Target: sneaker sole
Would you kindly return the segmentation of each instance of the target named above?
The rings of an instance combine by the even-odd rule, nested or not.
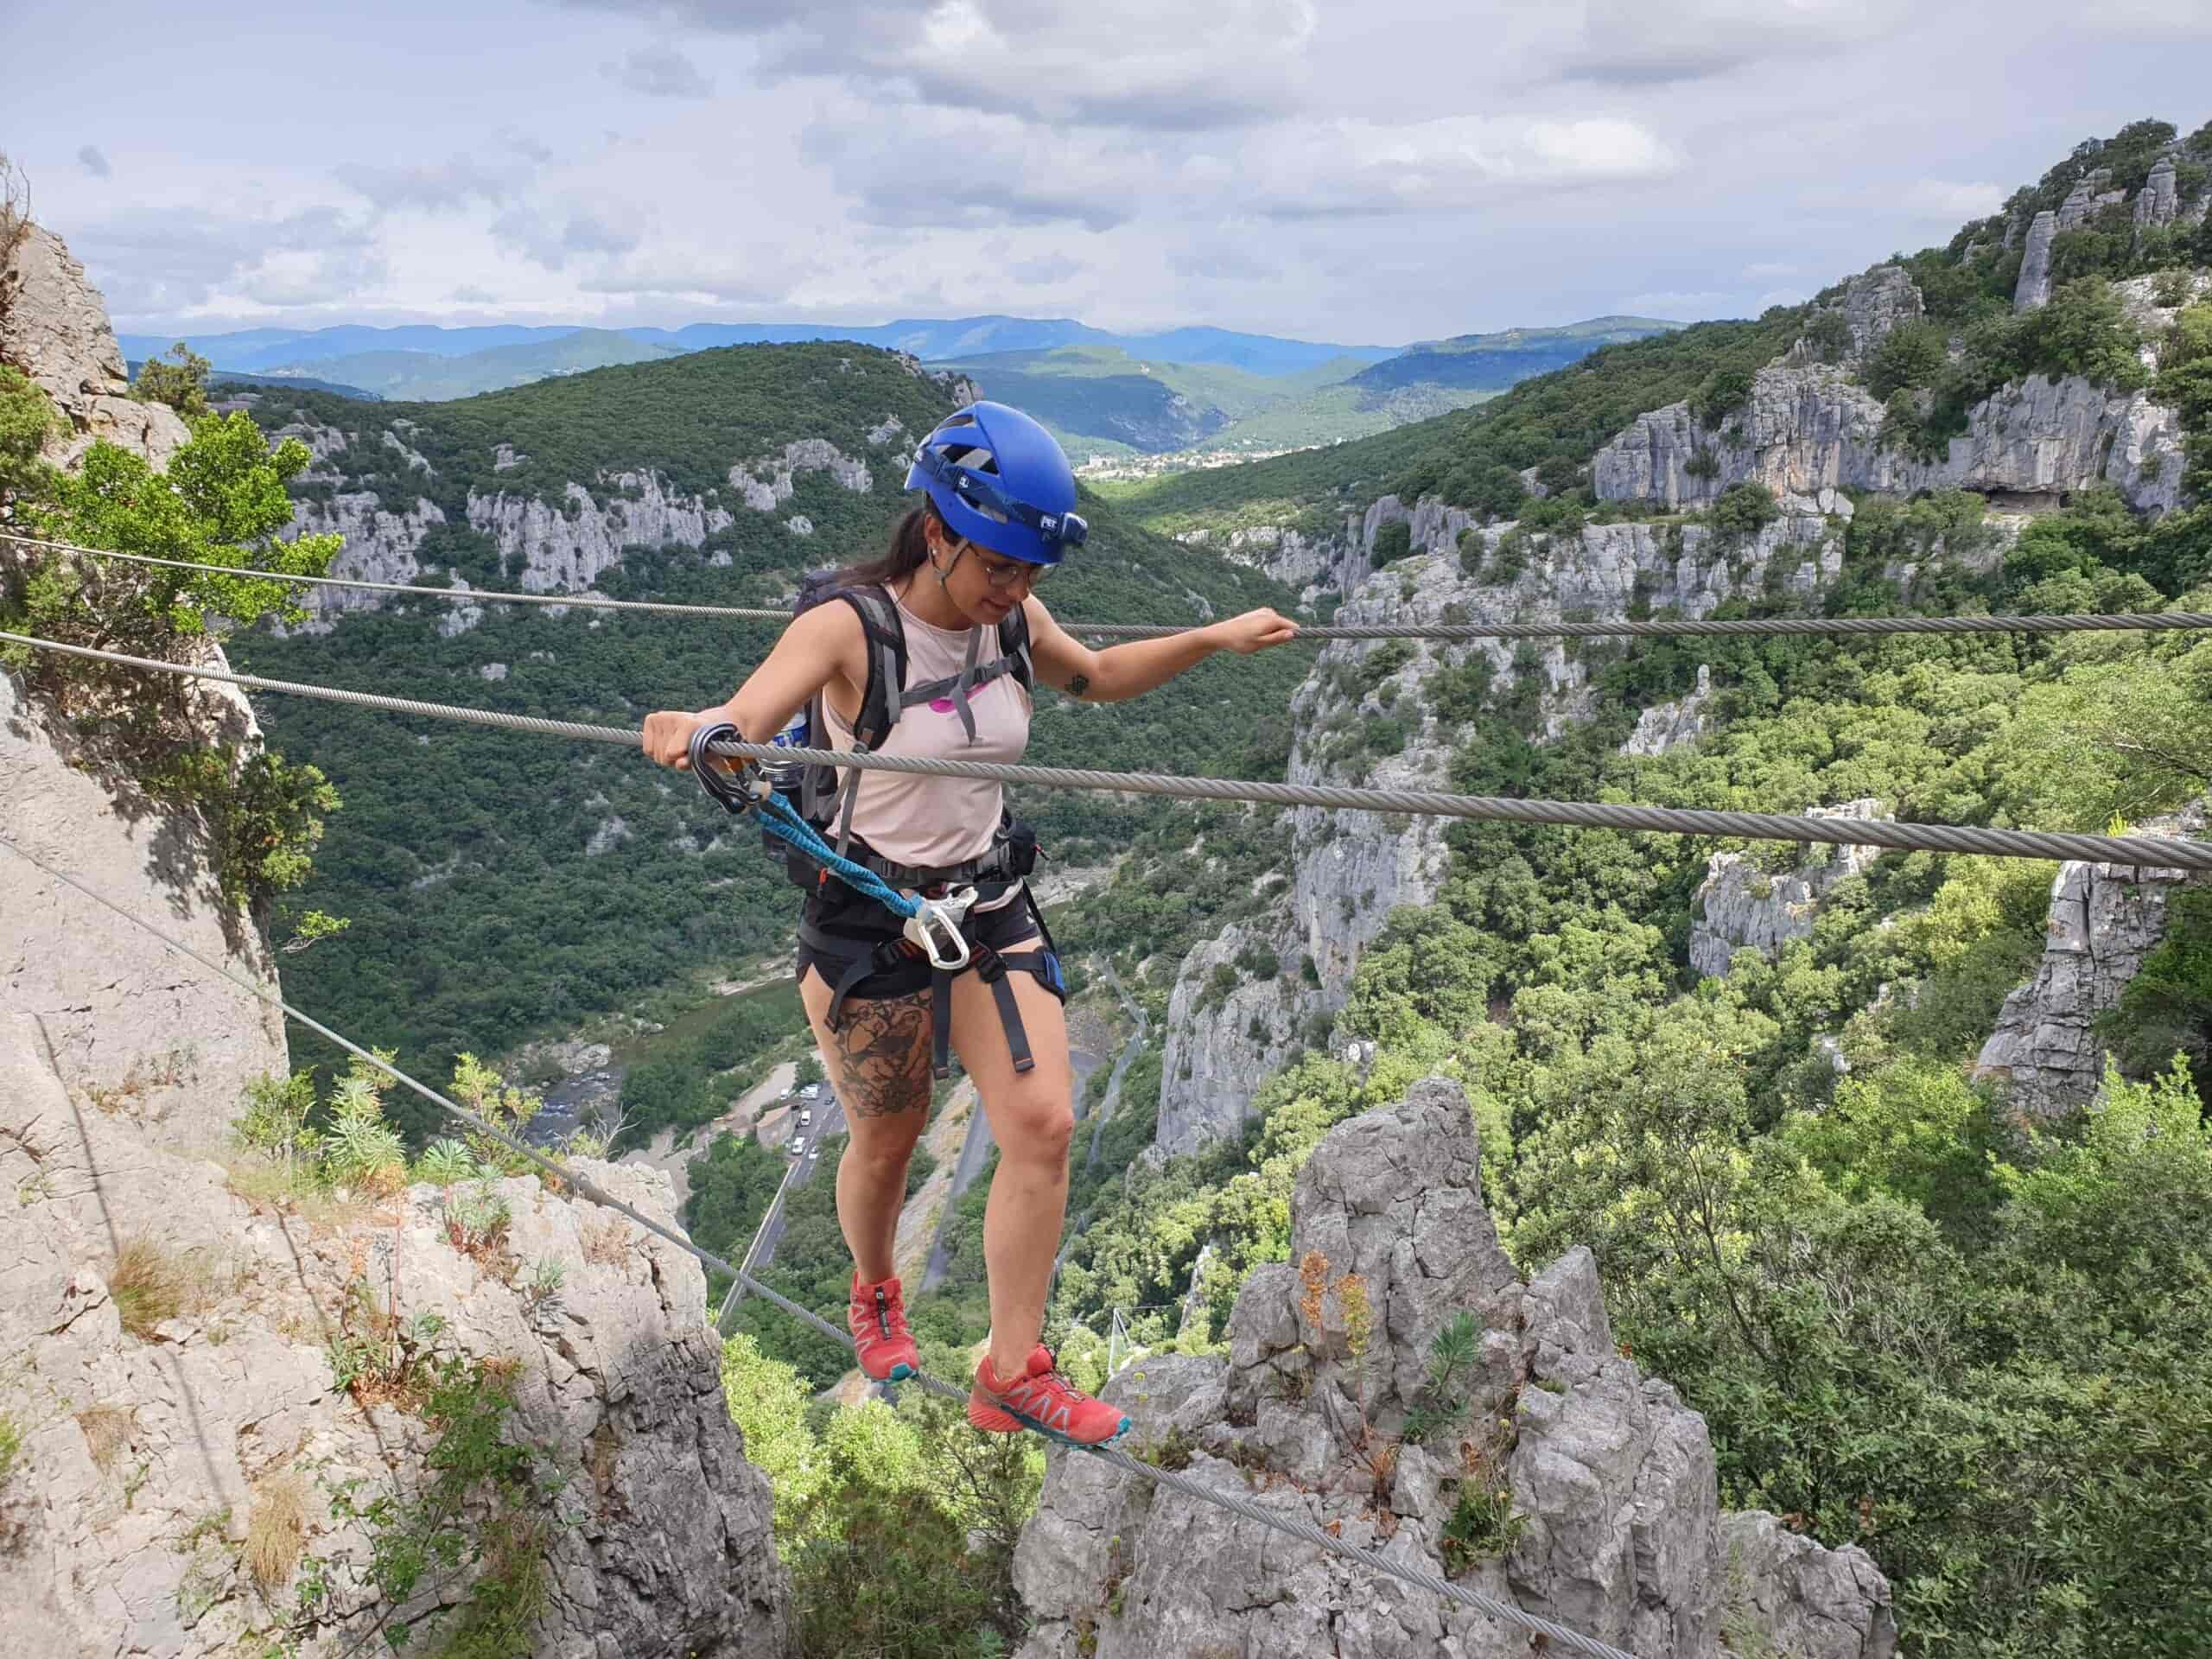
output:
[[[1114,1446],[1130,1432],[1134,1423],[1127,1415],[1122,1416],[1114,1433],[1101,1441],[1080,1440],[1001,1404],[984,1404],[971,1395],[967,1414],[970,1426],[980,1432],[1002,1433],[1032,1432],[1072,1447],[1094,1450]]]

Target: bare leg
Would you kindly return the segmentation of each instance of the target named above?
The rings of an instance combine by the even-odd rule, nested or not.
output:
[[[874,1001],[847,1000],[842,1029],[831,1033],[825,1020],[832,993],[817,974],[809,971],[799,988],[823,1062],[843,1110],[851,1138],[836,1175],[840,1224],[863,1283],[874,1283],[893,1276],[894,1242],[911,1154],[926,1123],[931,1099],[929,993]]]
[[[1001,1378],[1021,1375],[1041,1332],[1052,1268],[1065,1224],[1072,1128],[1072,1086],[1064,1011],[1059,1002],[1028,974],[1016,971],[1006,976],[1015,994],[1035,1064],[1028,1073],[1015,1073],[1002,1027],[988,988],[969,973],[955,981],[952,1039],[988,1115],[1001,1154],[985,1211],[984,1246],[992,1319],[989,1353],[993,1371]]]

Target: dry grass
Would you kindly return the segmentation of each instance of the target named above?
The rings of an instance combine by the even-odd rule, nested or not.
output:
[[[255,1581],[265,1592],[274,1592],[289,1583],[304,1546],[308,1492],[306,1483],[298,1473],[287,1469],[264,1478],[254,1489],[243,1560]]]
[[[595,1264],[620,1268],[627,1260],[632,1243],[628,1224],[619,1217],[610,1216],[585,1223],[582,1233],[582,1249],[586,1261]]]
[[[156,1326],[182,1313],[194,1281],[191,1265],[181,1252],[175,1251],[145,1235],[136,1235],[124,1241],[108,1281],[109,1293],[117,1307],[124,1331],[142,1340],[152,1340]]]
[[[86,1439],[88,1452],[97,1469],[105,1474],[129,1445],[137,1427],[135,1408],[98,1403],[75,1413],[75,1420]]]

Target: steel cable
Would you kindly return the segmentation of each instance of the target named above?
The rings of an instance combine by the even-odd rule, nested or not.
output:
[[[709,1266],[730,1275],[745,1287],[849,1351],[855,1347],[849,1333],[607,1192],[593,1181],[497,1127],[293,1007],[272,991],[245,979],[1,836],[0,844],[43,872],[151,935],[160,942],[296,1020],[351,1055],[369,1063],[466,1126],[500,1143],[563,1182],[589,1201],[615,1211]],[[1156,1467],[1116,1447],[1073,1447],[1121,1470],[1199,1500],[1218,1505],[1273,1529],[1559,1643],[1592,1659],[1637,1659],[1624,1650],[1374,1549],[1351,1544],[1304,1517],[1272,1513],[1241,1496],[1180,1473]],[[910,1381],[929,1392],[964,1403],[969,1391],[923,1371]]]
[[[1422,625],[1360,624],[1300,625],[1298,638],[1309,641],[1421,639],[1448,643],[1529,639],[1816,636],[1844,637],[2212,630],[2212,613],[2164,611],[2133,613],[2014,613],[1986,615],[1614,620]],[[112,551],[0,532],[3,540],[137,563],[269,581],[410,595],[455,602],[529,604],[789,622],[791,610],[617,600],[590,594],[541,594],[418,586],[354,579],[276,573]],[[1058,619],[1069,633],[1129,639],[1163,638],[1191,632],[1191,626],[1087,623]]]
[[[1185,775],[1102,771],[821,750],[724,741],[709,745],[712,752],[733,759],[804,763],[913,774],[977,779],[1007,785],[1094,790],[1164,797],[1608,830],[2104,863],[2156,868],[2212,870],[2212,843],[2159,836],[2075,834],[1723,810],[1459,795],[1446,792],[1220,779]],[[157,661],[0,631],[0,640],[154,671],[371,708],[394,714],[443,719],[553,737],[638,747],[641,734],[637,728],[603,726],[391,696]]]

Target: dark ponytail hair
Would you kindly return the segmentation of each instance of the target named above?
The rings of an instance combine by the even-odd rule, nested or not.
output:
[[[835,573],[830,585],[839,588],[873,585],[882,586],[900,581],[923,567],[928,561],[929,549],[925,526],[933,519],[943,524],[933,505],[926,499],[909,510],[894,526],[887,552],[876,559],[849,566]]]

